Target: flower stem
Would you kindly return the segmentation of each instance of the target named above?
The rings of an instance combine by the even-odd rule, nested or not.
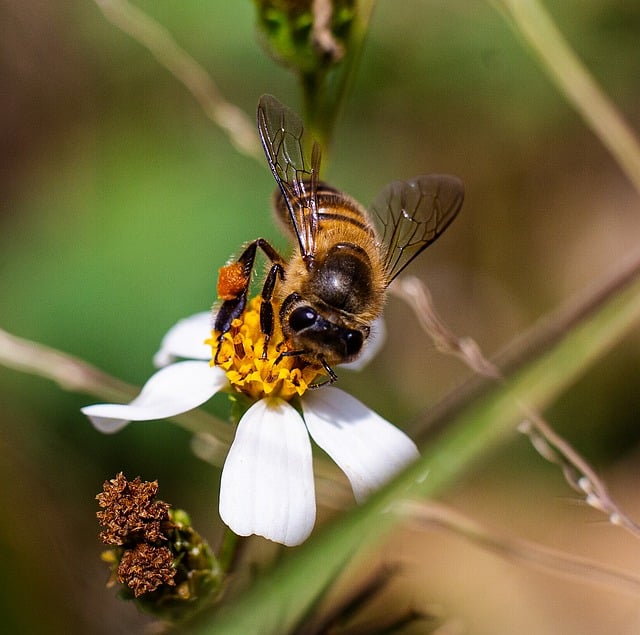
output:
[[[374,4],[373,0],[361,0],[357,5],[357,9],[344,60],[336,69],[323,69],[314,72],[300,73],[300,80],[302,85],[305,123],[312,137],[320,143],[326,160],[328,153],[332,132],[355,75],[363,49]]]
[[[217,559],[222,569],[226,574],[232,570],[238,551],[242,539],[230,529],[225,526],[225,530],[221,542],[219,549],[217,551]]]

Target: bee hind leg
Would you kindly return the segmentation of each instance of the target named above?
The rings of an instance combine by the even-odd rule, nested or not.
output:
[[[263,298],[267,289],[268,295],[267,309],[263,301],[261,311],[261,329],[265,334],[267,343],[273,330],[273,310],[271,306],[271,299],[278,271],[281,279],[283,279],[284,261],[275,249],[263,238],[258,238],[247,245],[236,261],[226,265],[219,270],[218,285],[218,296],[223,300],[216,315],[214,326],[214,330],[219,333],[217,349],[213,361],[217,362],[224,335],[229,331],[234,320],[241,317],[246,307],[249,288],[256,255],[258,246],[273,263],[263,289]],[[269,308],[271,315],[269,319]]]
[[[231,328],[232,321],[241,316],[246,306],[247,296],[246,291],[237,298],[223,301],[217,313],[214,326],[214,330],[219,333],[217,340],[217,345],[215,354],[213,360],[216,365],[218,362],[218,358],[221,348],[224,336]]]
[[[214,358],[214,363],[218,362],[218,357],[224,336],[231,328],[233,321],[241,316],[246,307],[248,291],[256,253],[258,241],[252,241],[244,250],[236,261],[226,265],[219,270],[217,289],[218,296],[223,300],[215,317],[214,330],[219,333],[218,344]]]

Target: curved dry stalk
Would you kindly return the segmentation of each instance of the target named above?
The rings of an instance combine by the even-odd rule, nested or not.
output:
[[[533,446],[542,457],[559,466],[562,470],[566,481],[583,496],[588,505],[607,515],[610,523],[621,526],[634,535],[640,538],[640,525],[623,513],[612,498],[604,482],[580,454],[564,439],[558,435],[546,421],[537,413],[529,409],[523,403],[522,410],[529,410],[530,416],[519,425],[519,431],[528,435]]]
[[[446,506],[434,502],[408,501],[399,504],[400,511],[421,528],[432,527],[444,529],[461,537],[473,544],[498,555],[506,560],[594,585],[636,595],[640,595],[640,578],[631,574],[613,569],[582,557],[572,556],[533,542],[501,536],[488,529],[477,522]]]
[[[124,382],[108,374],[87,362],[69,354],[12,334],[0,328],[0,364],[18,371],[52,380],[65,390],[86,394],[110,402],[129,403],[140,391],[139,387]],[[218,445],[226,448],[230,445],[232,434],[231,426],[201,410],[194,410],[171,419],[182,427],[192,432],[215,438]],[[209,460],[216,465],[222,465],[220,453],[210,455]]]
[[[107,400],[130,401],[140,390],[136,387],[113,377],[84,361],[71,355],[27,339],[16,336],[0,328],[0,363],[9,368],[52,380],[65,390],[88,394]]]
[[[484,357],[477,343],[470,337],[461,338],[454,334],[436,312],[428,288],[416,276],[403,276],[396,279],[390,287],[389,291],[407,303],[413,311],[423,329],[431,338],[437,350],[444,353],[457,356],[476,373],[495,380],[502,379],[502,374],[498,367]]]
[[[262,153],[258,141],[254,122],[240,108],[225,100],[214,82],[202,66],[183,49],[177,43],[167,30],[142,11],[123,0],[94,0],[105,17],[113,24],[149,50],[156,60],[190,91],[210,119],[227,133],[231,142],[239,152],[257,160],[263,165]]]
[[[621,510],[610,494],[606,485],[589,464],[568,442],[560,437],[537,411],[522,401],[519,405],[524,421],[518,429],[529,436],[533,446],[543,458],[560,466],[568,483],[583,495],[587,504],[608,516],[609,522],[621,526],[634,535],[640,538],[640,526]],[[505,376],[499,367],[485,357],[476,342],[470,337],[461,338],[454,334],[436,313],[430,293],[424,284],[416,277],[408,276],[396,280],[389,289],[410,306],[423,329],[432,339],[439,351],[457,356],[470,368],[479,375],[495,382],[505,382]],[[640,273],[640,254],[634,254],[597,288],[590,289],[586,296],[570,304],[536,331],[536,345],[529,348],[537,350],[545,346],[557,334],[568,330],[595,305],[623,286],[626,281]]]

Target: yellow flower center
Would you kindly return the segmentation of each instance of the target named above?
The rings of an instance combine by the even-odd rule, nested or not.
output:
[[[301,396],[319,375],[325,374],[322,366],[308,362],[297,356],[282,356],[288,349],[277,326],[264,355],[264,335],[261,331],[259,315],[261,297],[251,299],[249,307],[240,318],[233,321],[230,331],[224,334],[216,360],[215,358],[219,343],[218,332],[212,331],[212,337],[204,342],[212,347],[213,358],[210,365],[216,365],[224,370],[230,383],[236,390],[256,399],[268,396],[289,399],[296,395]],[[277,306],[273,309],[277,316]]]

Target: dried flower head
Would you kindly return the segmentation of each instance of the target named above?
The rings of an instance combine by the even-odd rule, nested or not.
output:
[[[168,540],[165,535],[171,525],[168,514],[170,506],[162,501],[154,500],[158,490],[158,481],[144,482],[138,477],[132,481],[128,481],[122,472],[116,478],[104,482],[103,491],[95,497],[103,511],[98,511],[96,515],[101,526],[105,528],[100,534],[100,538],[105,544],[121,546],[129,543],[144,542],[155,543]]]
[[[223,573],[208,545],[191,526],[189,516],[183,511],[170,509],[170,505],[157,499],[158,482],[143,481],[138,477],[130,482],[120,472],[115,478],[104,483],[103,492],[96,496],[102,510],[97,513],[98,520],[105,529],[100,533],[101,540],[113,548],[101,555],[111,568],[110,586],[119,582],[124,585],[121,596],[126,599],[135,599],[142,608],[158,616],[178,620],[215,600],[221,588]]]
[[[140,542],[134,549],[126,550],[123,554],[117,570],[118,581],[124,584],[133,591],[135,598],[154,591],[164,584],[174,587],[176,570],[173,566],[174,557],[170,549],[164,546],[160,547]]]

